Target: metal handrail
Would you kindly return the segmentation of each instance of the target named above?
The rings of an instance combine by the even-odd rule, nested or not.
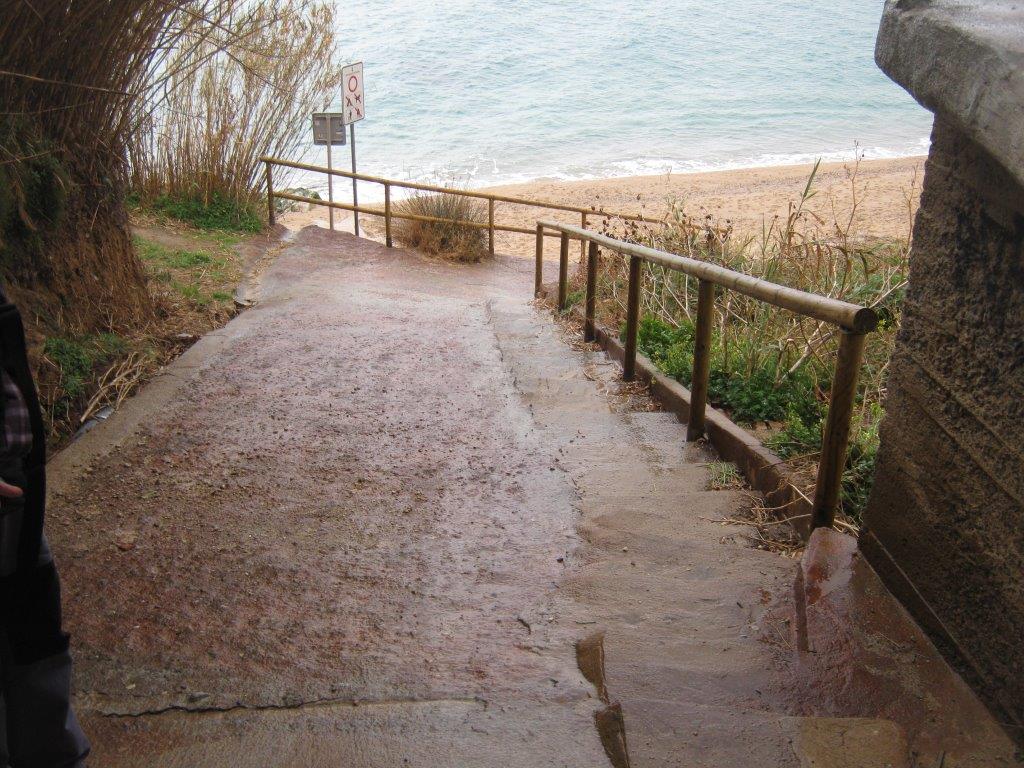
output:
[[[275,198],[279,198],[383,217],[385,221],[385,240],[387,247],[393,247],[391,228],[392,219],[455,224],[488,230],[489,252],[495,253],[495,231],[534,235],[534,229],[495,223],[495,203],[502,203],[578,213],[583,227],[587,227],[588,217],[609,218],[658,225],[667,225],[665,219],[654,219],[635,214],[607,211],[596,208],[586,208],[557,203],[470,190],[465,190],[408,181],[402,181],[265,156],[260,159],[266,167],[268,218],[272,226],[276,221]],[[384,185],[385,197],[384,209],[326,201],[274,190],[272,166],[278,166]],[[398,188],[486,200],[488,204],[488,223],[427,216],[394,211],[391,202],[391,188]]]
[[[642,264],[646,261],[698,278],[698,297],[689,421],[687,431],[688,441],[703,437],[705,432],[715,288],[730,289],[780,308],[835,325],[840,329],[840,340],[822,446],[811,516],[811,528],[832,526],[839,499],[857,383],[866,336],[877,327],[878,319],[874,309],[772,283],[714,264],[619,240],[587,229],[550,221],[539,221],[536,226],[535,294],[541,295],[544,238],[551,230],[561,237],[557,307],[563,311],[567,302],[569,240],[576,239],[588,246],[584,333],[585,341],[596,339],[596,277],[599,246],[630,257],[623,370],[623,378],[628,381],[635,378]]]

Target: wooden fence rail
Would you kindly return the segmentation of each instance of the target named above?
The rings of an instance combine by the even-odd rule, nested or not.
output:
[[[841,330],[839,348],[825,428],[812,509],[812,528],[833,525],[848,445],[851,419],[866,335],[877,327],[877,317],[873,309],[771,283],[718,265],[627,242],[587,229],[588,216],[660,225],[668,222],[643,216],[390,179],[263,156],[266,169],[268,216],[272,225],[276,219],[275,199],[284,199],[382,217],[385,221],[385,245],[392,247],[392,221],[396,219],[460,225],[488,230],[489,251],[493,254],[495,231],[535,235],[535,293],[539,295],[542,287],[544,237],[557,237],[560,241],[557,307],[564,309],[567,302],[570,240],[580,240],[582,254],[587,260],[587,285],[584,332],[588,340],[595,337],[596,279],[599,246],[630,258],[623,378],[631,381],[635,376],[642,268],[645,261],[687,274],[699,280],[688,440],[700,437],[705,433],[714,299],[717,289],[733,290],[785,310],[836,325]],[[327,201],[273,189],[273,166],[344,177],[384,186],[384,209]],[[392,188],[399,188],[487,200],[487,222],[450,219],[394,211]],[[581,227],[543,220],[533,229],[500,224],[495,221],[496,202],[580,214]]]
[[[584,331],[585,338],[593,339],[595,328],[597,249],[601,247],[630,258],[623,378],[631,381],[635,376],[642,267],[645,261],[698,278],[698,297],[690,408],[687,436],[692,441],[705,433],[714,301],[717,288],[733,290],[777,307],[838,326],[841,332],[837,361],[833,381],[812,508],[812,527],[831,527],[835,519],[847,449],[857,383],[866,334],[874,330],[878,322],[875,310],[833,298],[793,289],[740,273],[718,265],[618,240],[594,231],[550,221],[539,221],[536,226],[535,290],[539,295],[542,279],[544,236],[551,232],[560,236],[558,309],[566,308],[568,276],[568,243],[572,238],[589,244]]]
[[[402,181],[266,156],[261,158],[266,167],[268,217],[271,224],[276,222],[275,199],[284,199],[381,217],[385,219],[386,245],[392,248],[391,225],[393,219],[438,223],[450,223],[488,230],[489,253],[495,253],[495,232],[503,232],[532,235],[535,229],[498,224],[495,220],[495,203],[503,203],[579,214],[582,226],[587,227],[588,217],[612,219],[665,226],[665,219],[654,219],[640,215],[589,208],[484,192],[446,187],[416,182]],[[382,185],[385,193],[385,209],[322,200],[275,190],[273,186],[273,166],[341,177]],[[391,200],[391,190],[397,188],[486,200],[488,207],[488,223],[395,212]]]

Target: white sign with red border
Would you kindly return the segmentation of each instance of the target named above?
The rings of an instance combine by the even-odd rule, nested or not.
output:
[[[363,78],[363,63],[359,62],[342,68],[342,93],[344,124],[348,125],[364,119],[365,115],[364,83]]]

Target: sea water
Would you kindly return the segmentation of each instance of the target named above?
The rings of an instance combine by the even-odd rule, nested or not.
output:
[[[473,187],[543,178],[573,179],[675,173],[852,158],[856,150],[868,158],[898,157],[927,151],[931,115],[879,71],[873,60],[874,41],[882,9],[882,0],[664,0],[556,0],[348,0],[338,4],[339,67],[350,61],[364,61],[367,118],[356,126],[358,165],[362,172],[400,179],[459,184]],[[309,146],[305,159],[323,164],[325,148]],[[348,168],[349,148],[335,148],[335,164]],[[364,199],[379,199],[380,189],[360,184]]]

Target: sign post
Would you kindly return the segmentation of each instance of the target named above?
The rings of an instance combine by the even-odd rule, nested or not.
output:
[[[333,204],[333,180],[332,149],[334,145],[344,146],[346,142],[343,115],[339,113],[314,113],[312,117],[314,145],[326,145],[328,176],[328,201]],[[330,229],[334,231],[334,208],[332,204],[329,208],[329,215]]]
[[[355,123],[365,118],[364,82],[363,77],[363,63],[359,62],[347,66],[342,69],[343,120],[345,125],[349,126],[350,132],[352,172],[356,173]],[[352,178],[353,192],[353,206],[358,209],[357,179]],[[354,213],[354,235],[359,236],[359,217],[357,209]]]

